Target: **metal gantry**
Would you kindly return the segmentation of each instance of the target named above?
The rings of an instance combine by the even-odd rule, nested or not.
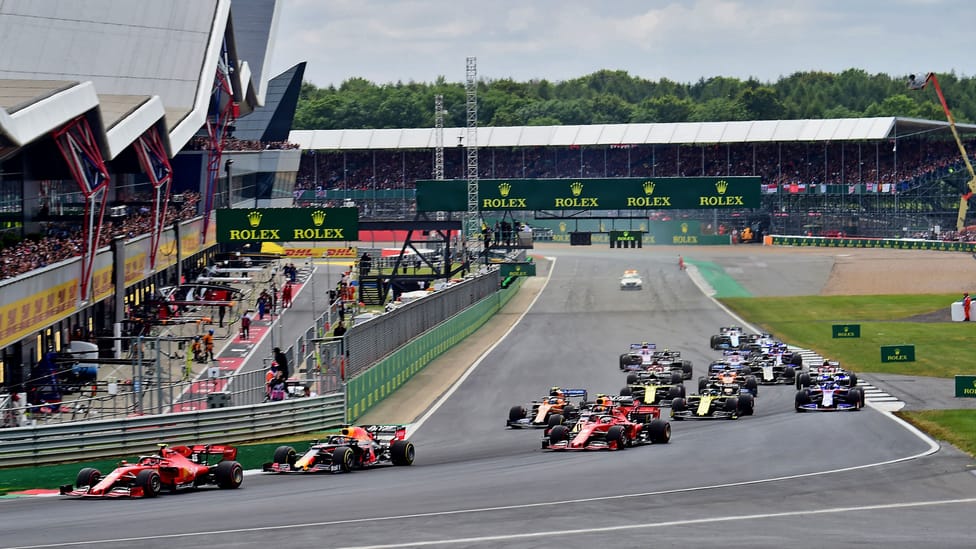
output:
[[[467,189],[467,208],[464,221],[464,236],[467,243],[469,252],[478,252],[480,247],[476,244],[480,229],[478,195],[479,173],[478,168],[477,121],[477,63],[475,57],[467,57],[466,62],[466,83],[465,87],[467,120],[466,129]]]
[[[437,94],[435,97],[435,152],[434,161],[433,180],[444,180],[444,118],[443,95]]]

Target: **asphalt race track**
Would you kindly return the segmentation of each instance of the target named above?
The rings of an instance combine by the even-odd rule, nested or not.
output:
[[[969,470],[970,458],[952,449],[939,447],[876,409],[847,413],[794,413],[792,386],[760,387],[755,416],[735,420],[673,422],[672,442],[615,452],[551,453],[540,450],[541,430],[509,430],[504,427],[509,408],[542,396],[553,384],[615,394],[625,383],[616,358],[630,343],[649,341],[677,350],[695,363],[696,375],[716,353],[708,348],[708,336],[734,321],[697,287],[686,272],[679,272],[673,255],[651,250],[559,249],[548,284],[528,313],[412,434],[418,457],[414,467],[381,469],[341,475],[295,476],[249,475],[238,491],[203,490],[149,500],[80,501],[53,497],[0,500],[1,547],[206,547],[210,548],[325,547],[649,547],[796,548],[815,547],[975,547],[976,478]],[[617,279],[626,268],[638,268],[645,279],[643,291],[620,292]]]

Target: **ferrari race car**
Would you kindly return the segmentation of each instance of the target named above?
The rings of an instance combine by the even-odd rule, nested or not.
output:
[[[620,280],[620,290],[629,290],[634,289],[638,290],[642,289],[642,280],[637,270],[625,270],[623,275]]]
[[[367,425],[365,426],[347,426],[342,428],[339,434],[331,435],[324,441],[313,443],[300,457],[291,446],[280,446],[275,450],[272,462],[263,465],[263,471],[277,473],[332,472],[348,472],[354,469],[364,469],[385,465],[408,466],[414,462],[415,449],[412,443],[405,439],[406,429],[405,425]]]
[[[220,445],[168,446],[160,443],[158,454],[140,457],[136,463],[130,464],[124,461],[114,471],[103,477],[96,468],[84,468],[79,471],[74,485],[62,485],[59,490],[62,495],[85,497],[155,497],[164,489],[171,492],[208,485],[214,485],[226,489],[238,488],[243,480],[243,467],[235,460],[237,451],[235,447]]]
[[[655,443],[668,443],[671,435],[671,427],[668,421],[661,419],[661,411],[659,407],[642,404],[629,397],[621,397],[606,400],[602,397],[596,401],[591,413],[581,417],[574,426],[557,425],[547,430],[542,440],[542,448],[557,451],[600,450],[621,450],[634,446]]]
[[[863,389],[859,387],[842,385],[829,381],[811,388],[807,387],[799,390],[795,397],[795,408],[797,412],[814,411],[858,411],[865,405],[865,398]]]
[[[631,344],[629,352],[619,356],[619,366],[621,370],[630,372],[645,371],[658,371],[669,370],[679,372],[683,379],[691,379],[693,374],[693,366],[690,360],[682,360],[680,351],[673,351],[669,349],[658,351],[654,343],[643,342],[638,344]]]
[[[551,387],[548,396],[530,403],[526,406],[515,406],[510,409],[507,426],[512,428],[535,427],[546,428],[568,421],[572,422],[579,418],[579,411],[587,399],[587,391],[583,389],[562,389],[558,387]]]
[[[680,373],[673,371],[668,371],[666,377],[656,372],[642,372],[627,374],[627,386],[621,389],[620,396],[630,396],[639,401],[646,404],[662,406],[669,406],[673,398],[686,396],[686,390]]]
[[[739,392],[739,387],[734,385],[721,385],[713,384],[697,395],[691,395],[684,398],[675,398],[671,404],[671,417],[676,420],[691,419],[736,419],[742,416],[753,415],[754,409],[754,395]]]

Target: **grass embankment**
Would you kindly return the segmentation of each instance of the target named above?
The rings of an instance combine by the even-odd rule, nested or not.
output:
[[[730,298],[722,300],[728,307],[751,323],[794,345],[810,349],[855,371],[863,372],[905,374],[947,378],[960,374],[973,374],[972,357],[973,323],[917,321],[912,318],[944,311],[958,296],[954,294],[928,294],[923,295],[844,296],[765,298]],[[900,416],[935,438],[946,441],[976,457],[976,410],[898,411]],[[901,344],[915,344],[916,363],[881,363],[880,346]],[[861,337],[856,339],[834,339],[832,328],[833,324],[859,324]]]

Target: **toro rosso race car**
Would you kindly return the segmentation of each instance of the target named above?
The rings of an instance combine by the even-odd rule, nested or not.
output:
[[[859,387],[841,385],[832,381],[828,381],[811,388],[804,388],[798,391],[795,397],[795,408],[797,412],[816,411],[858,411],[864,406],[865,400],[863,389]]]
[[[622,397],[615,399],[600,397],[596,401],[590,414],[581,417],[574,426],[557,425],[547,430],[542,441],[542,448],[557,451],[602,450],[621,450],[633,446],[656,443],[668,443],[671,435],[671,427],[669,422],[660,418],[660,408],[643,404],[630,398]]]
[[[87,498],[102,497],[155,497],[164,489],[171,492],[208,485],[214,485],[226,489],[238,488],[243,480],[243,468],[235,459],[237,451],[235,447],[220,445],[168,446],[161,443],[159,452],[153,455],[140,457],[136,463],[121,462],[119,467],[104,477],[95,468],[84,468],[79,471],[74,485],[64,485],[60,487],[60,494]]]
[[[557,387],[551,387],[548,396],[532,402],[527,406],[515,406],[510,409],[507,426],[516,429],[526,427],[532,427],[545,428],[566,422],[573,422],[579,418],[579,411],[587,399],[587,391],[583,389],[564,389]]]
[[[365,426],[347,426],[342,428],[339,434],[331,435],[324,441],[313,443],[300,457],[291,446],[280,446],[275,450],[272,462],[263,465],[264,472],[281,473],[327,472],[348,472],[354,469],[364,469],[385,465],[408,466],[413,463],[415,455],[414,445],[405,438],[407,428],[403,425],[369,425]]]
[[[741,393],[738,384],[711,384],[697,395],[693,395],[683,398],[675,398],[671,404],[671,417],[676,420],[691,419],[737,419],[741,416],[752,415],[754,411],[754,397],[750,394]]]

